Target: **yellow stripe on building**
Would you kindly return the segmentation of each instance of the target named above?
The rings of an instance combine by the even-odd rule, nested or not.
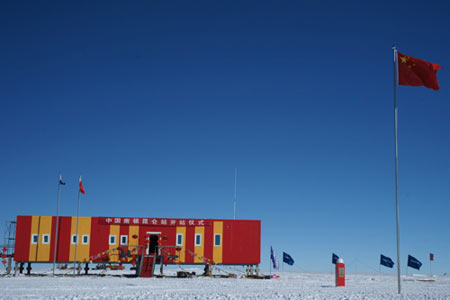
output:
[[[31,229],[31,234],[29,238],[30,243],[29,254],[29,261],[36,261],[37,257],[37,252],[38,248],[39,238],[38,239],[38,243],[33,243],[33,235],[39,235],[39,226],[40,216],[32,216]]]
[[[129,249],[131,253],[137,253],[138,249],[137,250],[136,246],[139,245],[139,226],[129,226],[129,232],[128,241]],[[129,256],[128,261],[132,261],[132,257],[130,257]],[[132,238],[135,234],[136,238]],[[136,249],[135,251],[131,251],[134,249]]]
[[[203,263],[203,259],[201,257],[205,256],[204,255],[204,233],[205,229],[202,225],[202,227],[195,227],[194,246],[194,252],[196,255],[194,258],[194,263]],[[199,235],[200,235],[200,245],[196,245],[196,236]]]
[[[223,223],[222,221],[218,221],[213,223],[213,259],[214,263],[222,263],[223,257],[222,259],[223,249]],[[216,245],[216,235],[220,235],[220,245]]]
[[[39,237],[37,255],[37,261],[48,262],[50,257],[51,236],[52,222],[52,217],[50,216],[42,216],[40,217],[39,228]]]
[[[83,262],[84,260],[88,261],[89,259],[89,254],[91,239],[91,217],[80,217],[79,220],[79,241],[77,253],[77,260]],[[87,236],[87,243],[84,243],[83,236]]]
[[[108,239],[109,248],[111,251],[109,253],[110,261],[117,262],[119,261],[119,252],[117,249],[118,245],[119,247],[120,233],[120,225],[110,225],[110,231]],[[115,236],[115,243],[113,244],[111,244],[111,236]],[[114,251],[111,250],[113,250],[114,248]]]
[[[186,227],[176,227],[176,239],[177,237],[176,245],[181,248],[181,251],[177,251],[178,258],[176,261],[181,263],[185,262],[185,257],[186,241],[185,243],[186,237]],[[182,239],[182,245],[178,245],[178,234],[182,234],[183,238]]]
[[[82,262],[89,259],[89,251],[91,240],[91,217],[79,217],[78,230],[78,239],[77,237],[78,246],[73,243],[73,236],[76,235],[77,228],[76,227],[77,221],[77,217],[72,217],[71,222],[70,246],[69,261],[74,261],[75,257],[75,249],[77,246],[77,255],[76,260]],[[88,244],[83,244],[83,235],[88,235]]]

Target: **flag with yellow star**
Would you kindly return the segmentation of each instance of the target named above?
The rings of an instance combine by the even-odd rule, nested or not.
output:
[[[439,90],[439,86],[437,78],[437,72],[441,67],[440,65],[409,56],[398,52],[398,75],[399,85],[416,86],[424,86],[435,90]]]

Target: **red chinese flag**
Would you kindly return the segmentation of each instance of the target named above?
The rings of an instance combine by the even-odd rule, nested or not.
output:
[[[79,191],[83,194],[85,194],[85,191],[82,184],[82,182],[80,179],[79,186]]]
[[[432,253],[430,253],[430,261],[434,261],[434,254]]]
[[[441,68],[441,66],[437,64],[429,62],[416,58],[398,52],[398,73],[399,85],[416,86],[424,86],[435,90],[439,90],[439,86],[437,78],[437,70]]]

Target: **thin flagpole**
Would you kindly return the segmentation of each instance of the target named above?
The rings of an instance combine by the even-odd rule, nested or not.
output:
[[[272,251],[273,251],[271,246],[271,251],[269,260],[270,274],[271,276],[272,262],[272,260],[271,262],[272,258]]]
[[[236,210],[237,194],[237,168],[235,168],[235,178],[234,195],[233,215],[234,221],[236,218]]]
[[[77,212],[76,231],[76,241],[74,255],[74,274],[75,274],[77,267],[76,269],[77,257],[77,250],[79,242],[78,234],[79,220],[80,202],[80,197],[81,191],[79,186],[78,197],[78,207]],[[81,179],[82,177],[80,174],[79,182],[81,183]]]
[[[401,292],[400,267],[400,241],[399,218],[399,208],[398,185],[398,117],[397,94],[398,72],[398,56],[395,44],[392,48],[393,49],[394,59],[393,69],[394,73],[393,88],[394,96],[394,125],[395,133],[394,131],[395,139],[395,188],[396,210],[396,231],[397,253],[397,270],[398,290],[398,294],[402,293]]]
[[[432,277],[433,276],[432,273],[432,265],[431,267],[432,263],[432,261],[430,258],[430,276]],[[431,259],[431,256],[430,257]]]
[[[62,176],[60,172],[58,182],[57,202],[57,209],[56,226],[55,235],[54,248],[54,252],[53,271],[53,276],[55,276],[55,268],[57,256],[57,248],[58,238],[59,224],[59,220],[60,200],[60,194],[61,188]]]

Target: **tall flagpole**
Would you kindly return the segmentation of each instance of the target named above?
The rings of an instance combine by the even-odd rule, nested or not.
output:
[[[431,257],[431,253],[430,255],[430,276],[432,277],[433,276],[432,273],[432,267],[431,266],[432,262]]]
[[[271,252],[269,262],[270,271],[270,275],[271,275],[272,263],[271,259],[272,261],[272,253],[273,251],[271,246]]]
[[[398,56],[396,46],[392,46],[394,57],[393,71],[394,71],[393,89],[394,95],[394,122],[395,134],[394,132],[395,138],[395,188],[396,210],[396,231],[397,253],[397,268],[398,290],[398,294],[402,293],[401,292],[400,267],[400,241],[399,218],[399,208],[398,185],[398,118],[397,95],[398,73]]]
[[[80,198],[81,190],[79,185],[78,198],[78,207],[77,212],[76,231],[76,241],[74,255],[74,274],[75,274],[77,267],[76,269],[77,255],[77,250],[79,242],[78,232],[79,222],[80,201]],[[79,183],[81,183],[81,179],[82,177],[80,174]]]
[[[60,193],[61,189],[62,177],[61,173],[59,173],[58,187],[57,198],[57,209],[56,226],[55,235],[54,248],[54,252],[53,271],[53,277],[55,274],[55,267],[57,256],[57,248],[58,238],[59,224],[59,220],[60,200]]]
[[[236,209],[237,193],[237,168],[235,168],[235,178],[234,195],[233,212],[233,217],[235,221],[236,218]]]

